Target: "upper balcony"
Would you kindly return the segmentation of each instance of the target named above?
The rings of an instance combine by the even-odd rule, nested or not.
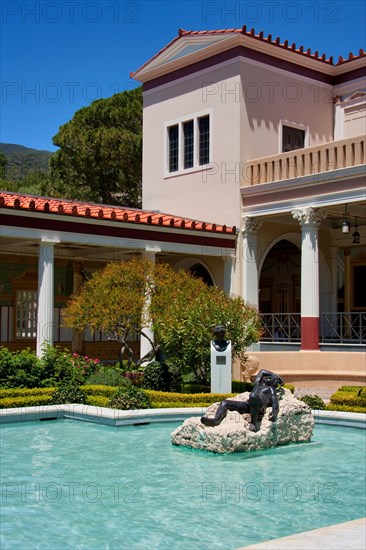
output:
[[[366,160],[365,141],[365,136],[354,137],[305,148],[248,161],[246,165],[245,181],[242,187],[273,182],[296,179],[306,176],[310,176],[314,174],[327,173],[345,168],[350,168],[359,165],[365,164]]]

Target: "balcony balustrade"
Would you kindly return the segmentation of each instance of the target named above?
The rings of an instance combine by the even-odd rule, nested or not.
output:
[[[366,161],[365,140],[365,136],[360,136],[342,140],[334,141],[320,145],[309,147],[275,155],[252,160],[248,161],[246,165],[244,186],[287,180],[296,179],[303,176],[311,176],[312,174],[327,173],[336,170],[364,164]]]

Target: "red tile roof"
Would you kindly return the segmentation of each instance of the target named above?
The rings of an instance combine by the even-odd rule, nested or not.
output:
[[[36,196],[13,193],[4,191],[0,191],[0,208],[5,208],[15,210],[31,211],[41,213],[70,216],[91,219],[102,219],[109,222],[117,221],[127,223],[191,230],[229,234],[236,234],[236,227],[230,227],[175,216],[158,212],[107,205]]]
[[[326,54],[319,55],[318,51],[311,53],[311,48],[305,49],[303,46],[297,47],[295,43],[290,44],[286,39],[282,44],[279,36],[273,39],[270,33],[266,38],[261,30],[257,35],[254,28],[247,30],[246,24],[240,29],[231,28],[233,29],[210,30],[202,31],[187,31],[179,28],[179,37],[197,35],[215,35],[230,34],[234,33],[246,35],[254,39],[269,43],[271,44],[294,52],[326,63],[332,65],[339,65],[366,56],[366,54],[363,49],[360,49],[358,55],[354,55],[351,51],[348,56],[348,59],[344,59],[341,55],[337,63],[333,63],[333,57],[326,58]]]
[[[366,54],[362,48],[356,56],[351,51],[346,59],[340,56],[337,63],[334,63],[332,55],[328,59],[325,53],[321,54],[317,51],[312,53],[310,48],[306,49],[302,46],[297,47],[295,43],[290,44],[287,39],[282,43],[280,37],[273,38],[271,34],[265,37],[263,31],[260,31],[257,35],[254,28],[248,30],[245,24],[240,30],[235,28],[216,30],[190,31],[179,28],[178,37],[174,38],[171,42],[158,52],[136,71],[130,74],[132,78],[139,71],[146,67],[151,61],[155,59],[181,37],[198,35],[199,36],[209,35],[238,34],[242,34],[257,40],[268,43],[283,49],[288,50],[300,55],[317,60],[332,66],[338,66],[343,64],[366,56]]]

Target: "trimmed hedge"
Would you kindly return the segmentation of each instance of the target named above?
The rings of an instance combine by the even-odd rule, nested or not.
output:
[[[48,395],[52,396],[56,388],[35,388],[29,389],[25,388],[13,389],[4,389],[0,388],[0,399],[7,398],[24,397],[40,395]]]
[[[335,393],[331,395],[330,402],[326,407],[327,410],[337,410],[349,412],[357,412],[366,413],[366,386],[341,386]]]
[[[34,396],[30,395],[29,396],[15,397],[4,398],[0,399],[0,409],[23,407],[34,406],[46,405],[50,404],[51,398],[52,400],[52,395],[38,395]]]
[[[330,403],[325,406],[325,410],[334,411],[348,412],[361,413],[366,413],[366,407],[356,406],[341,405],[337,404],[332,404]]]

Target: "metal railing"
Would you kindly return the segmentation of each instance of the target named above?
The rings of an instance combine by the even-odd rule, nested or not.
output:
[[[301,342],[301,317],[300,313],[266,313],[261,315],[263,333],[262,331],[261,341],[268,342]]]
[[[330,313],[322,313],[320,317],[320,336],[319,340],[321,343],[366,345],[366,312],[352,312],[338,313],[332,312]],[[261,314],[262,326],[262,335],[260,340],[263,342],[275,342],[298,343],[301,341],[301,317],[300,313],[267,313]]]
[[[323,313],[321,316],[320,337],[320,341],[324,343],[333,343],[366,344],[366,312],[354,312],[336,313]]]

